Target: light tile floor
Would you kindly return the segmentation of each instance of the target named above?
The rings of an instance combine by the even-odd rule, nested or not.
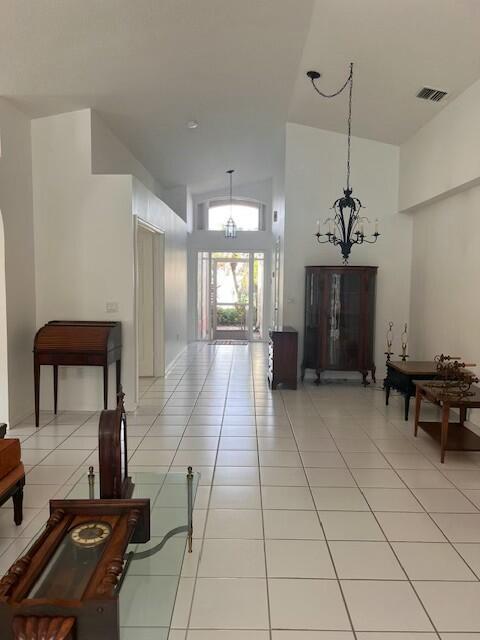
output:
[[[168,640],[431,640],[480,640],[480,454],[450,452],[441,466],[437,445],[423,434],[413,439],[411,422],[402,421],[402,400],[394,395],[387,409],[381,388],[342,384],[315,386],[309,381],[296,391],[269,392],[266,382],[265,345],[223,346],[192,344],[164,379],[141,379],[142,401],[128,421],[131,470],[183,471],[190,463],[202,475],[196,500],[194,553],[185,557]],[[43,411],[40,430],[35,430],[32,417],[8,433],[22,439],[23,458],[28,470],[23,525],[14,527],[10,505],[0,509],[0,572],[4,572],[46,519],[49,498],[64,495],[90,464],[97,464],[96,440],[98,413],[64,412],[56,416]],[[139,588],[151,604],[162,600],[164,608],[175,596],[175,581],[161,570],[162,563],[153,561],[144,574],[136,576]],[[122,611],[122,619],[130,628],[126,637],[143,640],[166,639],[165,632],[156,627],[150,610]]]

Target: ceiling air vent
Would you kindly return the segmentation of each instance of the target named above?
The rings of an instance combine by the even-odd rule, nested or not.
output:
[[[447,95],[447,91],[440,90],[426,87],[423,87],[416,95],[416,97],[427,100],[437,102],[441,101]]]

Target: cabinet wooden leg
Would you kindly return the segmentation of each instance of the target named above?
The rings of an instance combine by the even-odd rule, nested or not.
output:
[[[465,407],[461,407],[459,410],[460,417],[459,418],[459,422],[461,426],[465,426],[464,425],[466,418],[467,410]]]
[[[57,415],[58,399],[58,365],[53,365],[53,376],[54,398],[54,414]]]
[[[391,389],[390,385],[385,381],[384,385],[385,393],[385,403],[387,407],[389,404],[390,391]]]

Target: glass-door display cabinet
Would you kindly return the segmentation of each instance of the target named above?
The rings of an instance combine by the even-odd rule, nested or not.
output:
[[[376,276],[377,267],[369,266],[306,266],[304,348],[302,366],[302,381],[304,378],[306,369],[314,369],[317,375],[315,382],[319,384],[322,371],[359,371],[366,385],[369,370],[375,382],[374,345]]]

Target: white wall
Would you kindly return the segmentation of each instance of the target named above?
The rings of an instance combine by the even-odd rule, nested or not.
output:
[[[479,121],[480,81],[478,81],[453,101],[405,143],[401,146],[400,177],[400,210],[415,208],[470,187],[480,182],[480,130]]]
[[[165,364],[167,369],[185,347],[187,342],[187,240],[186,223],[179,217],[163,202],[153,194],[139,181],[133,178],[133,214],[165,233]]]
[[[127,401],[134,401],[135,385],[134,282],[133,271],[133,219],[131,213],[131,177],[125,176],[91,175],[91,141],[90,110],[83,110],[32,121],[32,142],[37,300],[37,327],[53,319],[114,320],[122,321],[122,379]],[[59,377],[59,409],[97,409],[103,406],[102,369],[89,367],[75,368],[60,368]],[[41,408],[52,408],[52,375],[49,367],[41,367]],[[114,367],[110,366],[109,406],[114,406]],[[106,313],[106,302],[118,302],[118,313]]]
[[[412,346],[419,359],[431,360],[436,354],[442,353],[460,356],[478,365],[476,370],[480,373],[480,337],[479,320],[480,306],[477,294],[478,288],[478,241],[480,237],[480,185],[424,208],[414,214],[414,227],[411,310]]]
[[[0,418],[14,425],[33,411],[33,366],[32,351],[35,332],[35,288],[32,191],[32,172],[30,126],[30,120],[17,110],[6,100],[0,98],[0,128],[1,146],[0,169],[0,211],[3,221],[5,244],[5,262],[8,357],[8,415],[2,414]],[[4,366],[0,371],[3,395],[6,389]],[[5,340],[5,326],[0,337]],[[0,268],[0,277],[2,277],[3,264]],[[2,400],[5,412],[5,395]]]
[[[342,265],[342,259],[339,248],[328,244],[318,245],[313,235],[316,230],[316,220],[323,220],[330,216],[332,203],[342,195],[345,181],[346,137],[341,134],[289,123],[287,127],[286,146],[285,192],[286,196],[284,277],[284,323],[292,325],[299,331],[299,361],[301,362],[303,347],[305,265]],[[358,138],[352,138],[352,168],[351,183],[355,194],[365,205],[364,214],[373,221],[378,217],[381,236],[376,244],[353,247],[350,260],[351,265],[378,265],[375,342],[375,360],[379,380],[384,374],[385,333],[388,321],[392,320],[398,329],[409,317],[410,276],[412,228],[409,216],[398,213],[398,185],[399,147]]]
[[[136,351],[134,213],[170,232],[176,226],[165,224],[166,219],[178,220],[178,225],[186,225],[164,204],[164,213],[158,214],[160,200],[131,175],[91,175],[92,155],[102,158],[102,171],[108,171],[108,154],[123,154],[125,171],[133,162],[127,162],[129,153],[119,141],[114,141],[110,132],[100,134],[103,123],[96,117],[95,131],[99,138],[92,147],[91,110],[79,111],[32,121],[33,172],[35,233],[35,256],[37,279],[37,326],[53,319],[99,319],[118,320],[122,322],[122,379],[128,407],[133,407],[136,400],[137,372]],[[97,409],[102,407],[103,388],[101,368],[61,368],[60,374],[59,409]],[[42,408],[52,407],[52,375],[45,366],[42,372]],[[180,261],[186,264],[186,253],[184,248],[180,256],[166,259],[171,268],[177,268]],[[114,366],[110,371],[110,407],[114,397]],[[178,343],[171,324],[167,326],[167,342]],[[106,302],[117,302],[118,313],[106,313]],[[182,304],[182,291],[180,287],[177,306]],[[102,141],[106,141],[106,148],[102,148]],[[184,312],[187,303],[183,298]]]
[[[162,194],[162,189],[160,185],[142,164],[132,154],[128,148],[118,139],[96,112],[91,110],[91,170],[93,174],[112,174],[131,175],[137,178],[141,182],[153,193],[160,198]]]
[[[286,131],[284,131],[278,157],[276,170],[272,180],[272,230],[276,245],[278,244],[280,258],[278,268],[278,273],[273,264],[274,279],[272,277],[272,288],[276,286],[278,291],[278,300],[276,300],[272,290],[272,320],[280,323],[283,318],[283,308],[284,302],[283,298],[284,286],[284,259],[285,237],[285,175]],[[276,314],[274,309],[275,301],[277,304],[277,309]],[[277,278],[279,282],[275,284]],[[274,219],[276,211],[276,220]]]
[[[404,207],[414,206],[411,308],[412,345],[419,357],[429,360],[441,352],[459,356],[479,364],[476,371],[480,373],[480,345],[478,323],[480,309],[476,293],[478,286],[478,240],[480,236],[480,135],[479,118],[480,82],[477,82],[444,109],[432,120],[401,147],[400,186],[401,199]]]
[[[188,221],[189,213],[189,209],[191,201],[191,195],[189,189],[186,185],[181,185],[171,188],[162,190],[162,198],[167,205],[176,212],[179,217],[186,222]]]

